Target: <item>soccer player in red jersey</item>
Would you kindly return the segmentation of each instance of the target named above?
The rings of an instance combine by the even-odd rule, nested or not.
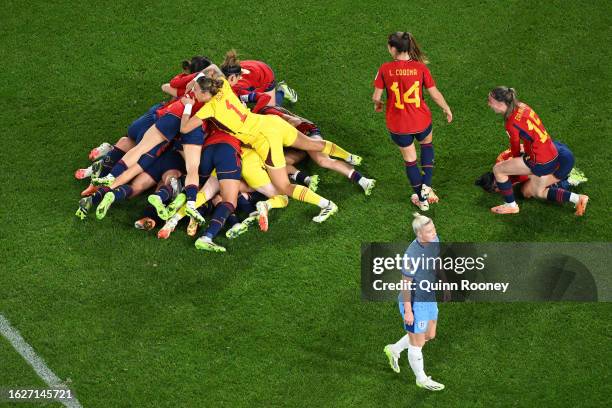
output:
[[[488,104],[495,113],[503,114],[505,119],[505,128],[510,140],[510,147],[513,158],[496,164],[493,168],[496,182],[501,194],[504,196],[505,204],[491,208],[492,212],[500,214],[514,214],[520,211],[514,197],[510,176],[519,176],[526,175],[530,176],[529,184],[532,194],[555,202],[571,202],[575,204],[577,217],[583,215],[586,209],[589,197],[585,195],[579,195],[560,188],[551,186],[563,178],[561,173],[566,173],[566,166],[561,159],[568,156],[567,151],[559,152],[557,147],[543,125],[537,114],[527,105],[518,100],[514,89],[502,86],[498,86],[489,93]],[[521,153],[521,142],[523,146],[524,153]],[[567,172],[571,171],[572,163]]]
[[[434,151],[432,141],[432,124],[431,113],[423,97],[423,87],[427,90],[432,99],[444,112],[449,123],[453,120],[453,115],[443,96],[437,88],[429,70],[426,65],[427,60],[410,32],[395,32],[388,37],[388,50],[394,61],[381,64],[374,82],[375,90],[372,98],[377,112],[382,111],[382,92],[386,89],[386,124],[392,139],[398,146],[405,162],[407,176],[418,198],[418,205],[421,210],[429,210],[429,202],[437,202],[437,198],[431,189],[434,160]],[[417,157],[414,138],[421,144],[421,165],[424,175],[422,176],[416,161]]]

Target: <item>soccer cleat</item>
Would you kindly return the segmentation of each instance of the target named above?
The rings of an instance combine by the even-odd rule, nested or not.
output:
[[[420,382],[417,379],[416,384],[418,387],[433,391],[440,391],[444,389],[445,387],[444,385],[435,381],[430,378],[432,377],[427,377],[424,381]]]
[[[93,170],[91,165],[89,167],[76,170],[74,175],[77,180],[81,180],[89,177],[93,174]]]
[[[317,191],[320,180],[320,178],[318,175],[314,174],[315,175],[310,176],[310,181],[308,185],[308,187],[312,192],[316,192]]]
[[[328,205],[326,207],[322,208],[319,214],[312,219],[314,222],[321,223],[325,221],[333,215],[337,213],[338,212],[338,208],[336,204],[330,201]]]
[[[91,183],[95,186],[111,186],[115,180],[115,177],[111,174],[109,174],[104,177],[98,178],[92,178],[92,179]]]
[[[265,232],[267,231],[269,226],[268,221],[268,217],[269,207],[266,201],[260,201],[256,203],[256,210],[257,208],[259,226],[261,231]]]
[[[188,236],[192,237],[196,235],[197,233],[198,228],[200,224],[193,218],[191,217],[189,217],[189,223],[186,231]]]
[[[169,218],[167,209],[166,209],[160,196],[155,194],[152,194],[148,196],[147,201],[154,207],[156,211],[158,216],[163,220],[167,220]]]
[[[157,236],[160,239],[167,239],[171,236],[170,235],[175,229],[178,223],[178,220],[177,220],[173,217],[165,223],[165,225],[158,231]]]
[[[204,218],[199,212],[196,207],[196,205],[195,201],[187,201],[185,205],[185,211],[187,215],[188,215],[201,225],[205,224],[205,220]]]
[[[102,200],[96,209],[96,217],[98,220],[102,220],[106,215],[111,206],[115,200],[115,196],[113,192],[109,190],[104,196]]]
[[[186,197],[185,193],[181,193],[177,195],[177,196],[174,200],[166,209],[167,216],[166,220],[172,216],[184,205],[186,201]]]
[[[366,196],[370,196],[376,184],[376,180],[374,179],[367,179],[367,181],[366,185],[364,189],[364,192]]]
[[[88,213],[92,206],[93,205],[91,197],[84,197],[79,200],[79,207],[77,210],[75,214],[79,219],[83,220],[87,217]]]
[[[429,204],[434,204],[439,202],[439,197],[438,197],[433,189],[432,188],[430,192],[429,192],[427,200]]]
[[[94,194],[98,191],[98,187],[95,186],[91,184],[79,194],[83,197],[85,197],[90,196]]]
[[[256,211],[249,214],[249,215],[246,219],[241,222],[246,225],[247,225],[248,228],[258,222],[258,212]]]
[[[103,143],[97,147],[91,150],[88,156],[90,161],[94,161],[105,155],[110,152],[113,148],[114,147],[110,144],[105,142]]]
[[[423,201],[420,201],[417,194],[412,194],[411,197],[411,202],[421,210],[424,211],[428,211],[429,209],[429,203],[427,200]]]
[[[215,243],[211,239],[206,236],[201,236],[203,237],[198,238],[195,243],[195,247],[198,249],[203,250],[214,252],[226,252],[226,248]]]
[[[145,217],[138,220],[134,223],[134,227],[137,229],[147,231],[151,230],[155,227],[156,223],[155,220],[149,217]]]
[[[288,86],[285,81],[280,81],[277,86],[277,89],[281,90],[284,94],[284,97],[291,103],[296,103],[298,100],[298,95],[296,91]]]
[[[519,209],[518,205],[512,206],[505,204],[504,204],[491,208],[491,212],[498,214],[515,214],[519,213]]]
[[[578,186],[578,185],[588,181],[588,179],[582,171],[574,167],[571,171],[567,178],[568,181],[571,186]]]
[[[171,177],[168,181],[169,184],[172,190],[172,198],[176,198],[181,191],[183,187],[181,182],[180,179],[179,179],[175,177]]]
[[[427,184],[422,184],[421,189],[421,196],[423,200],[428,200],[429,196],[432,191],[432,189],[431,187],[426,185]]]
[[[400,368],[398,362],[400,356],[394,352],[390,344],[384,347],[384,352],[388,359],[389,364],[391,368],[394,372],[398,373],[400,372]]]
[[[580,216],[584,215],[588,203],[589,197],[586,195],[581,194],[580,196],[579,194],[579,200],[575,207],[576,209],[575,214],[576,216]]]
[[[92,173],[90,177],[94,178],[98,178],[100,174],[104,168],[104,161],[102,160],[96,160],[98,161],[94,161],[90,167],[92,169]]]
[[[358,166],[361,165],[362,161],[362,157],[354,154],[349,154],[349,156],[345,161],[350,164],[354,166]]]
[[[247,232],[248,230],[248,225],[242,222],[240,222],[235,224],[230,228],[226,231],[226,237],[230,239],[234,239]]]

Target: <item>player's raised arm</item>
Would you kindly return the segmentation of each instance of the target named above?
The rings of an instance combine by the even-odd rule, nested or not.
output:
[[[433,86],[433,87],[427,89],[433,101],[442,109],[445,114],[447,118],[448,123],[451,123],[453,119],[453,115],[450,108],[446,102],[442,94],[437,88],[438,87]]]

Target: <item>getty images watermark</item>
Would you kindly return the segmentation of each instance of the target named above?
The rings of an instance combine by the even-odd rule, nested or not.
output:
[[[397,301],[400,291],[412,291],[435,292],[437,300],[480,302],[545,301],[612,301],[612,276],[609,272],[609,267],[612,263],[612,244],[608,243],[438,243],[416,256],[409,256],[406,252],[410,242],[400,243],[372,243],[362,244],[361,263],[361,290],[363,299],[371,301]]]

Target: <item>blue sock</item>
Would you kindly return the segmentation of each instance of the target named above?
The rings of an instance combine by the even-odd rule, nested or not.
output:
[[[115,164],[110,172],[115,178],[119,177],[123,172],[127,170],[127,166],[123,160],[121,160],[116,164]]]
[[[555,187],[551,187],[548,189],[547,196],[547,200],[561,203],[570,201],[571,192],[570,191]]]
[[[302,185],[307,186],[306,178],[309,177],[305,172],[301,171],[298,170],[297,172],[291,175],[290,176],[291,179]]]
[[[188,201],[195,201],[197,196],[198,189],[196,185],[191,184],[184,187],[184,193],[186,194],[187,200]]]
[[[412,161],[410,162],[405,162],[406,169],[406,173],[414,192],[416,193],[420,201],[424,201],[421,195],[422,177],[416,161]]]
[[[358,183],[361,178],[363,177],[357,170],[353,170],[349,177],[352,182],[357,183]]]
[[[282,106],[284,99],[284,92],[281,90],[276,89],[276,106]]]
[[[434,149],[432,143],[425,143],[421,145],[421,166],[424,173],[422,183],[428,186],[431,186],[433,173],[434,161]]]
[[[497,180],[496,181],[497,185],[500,193],[504,196],[504,199],[506,203],[511,203],[515,201],[512,185],[512,183],[509,179],[502,183]]]
[[[113,148],[108,154],[104,156],[103,161],[103,168],[100,173],[100,177],[103,177],[110,173],[113,167],[125,154],[125,152],[115,146]]]
[[[92,203],[95,207],[96,206],[101,202],[103,198],[106,193],[111,191],[110,187],[105,186],[101,186],[92,197]]]
[[[130,197],[133,192],[133,190],[131,186],[124,184],[113,190],[113,192],[115,196],[115,202],[124,200]]]
[[[241,213],[248,214],[252,213],[252,212],[256,211],[256,208],[254,204],[250,202],[250,200],[246,198],[241,194],[239,194],[238,197],[236,210]]]
[[[163,185],[155,194],[159,196],[164,204],[167,204],[172,196],[172,189],[171,187],[167,185]]]
[[[236,213],[233,213],[229,215],[226,221],[226,225],[229,229],[230,228],[234,225],[240,222],[238,218],[235,214]]]
[[[234,211],[234,207],[231,203],[225,202],[221,202],[216,207],[211,220],[210,224],[205,233],[205,236],[209,237],[210,239],[214,239],[218,234],[225,223],[227,219]]]

